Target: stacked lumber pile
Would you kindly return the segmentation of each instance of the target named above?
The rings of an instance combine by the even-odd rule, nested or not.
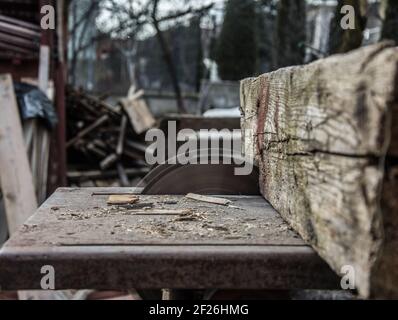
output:
[[[0,58],[23,58],[27,59],[32,58],[37,58],[38,56],[41,33],[40,27],[36,25],[17,19],[2,15],[0,15]]]
[[[338,274],[342,275],[347,265],[353,267],[356,287],[362,297],[398,298],[398,85],[398,48],[385,42],[344,55],[337,55],[308,65],[282,69],[256,78],[243,80],[241,87],[241,102],[243,114],[244,148],[246,155],[254,158],[259,165],[261,173],[260,182],[262,194],[306,241],[313,246]]]
[[[144,141],[144,133],[155,125],[155,121],[149,112],[140,94],[133,94],[131,98],[127,98],[118,106],[110,105],[102,99],[91,96],[81,91],[77,91],[69,88],[67,92],[67,140],[69,170],[68,175],[69,183],[73,186],[87,187],[92,186],[102,187],[107,186],[131,186],[150,171],[145,161],[145,154],[147,146]]]

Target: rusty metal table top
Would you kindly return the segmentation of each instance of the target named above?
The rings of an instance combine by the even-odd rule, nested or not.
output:
[[[139,203],[127,207],[107,206],[108,194],[139,193],[135,188],[99,188],[71,189],[63,188],[54,193],[10,240],[0,252],[0,286],[4,290],[40,289],[41,269],[45,264],[53,266],[56,273],[56,289],[155,289],[159,288],[192,289],[218,288],[223,289],[317,289],[335,288],[338,282],[337,277],[309,246],[283,221],[275,210],[260,196],[229,196],[224,198],[232,200],[232,206],[228,207],[195,201],[182,196],[151,196],[139,195]],[[151,214],[160,210],[161,214]]]

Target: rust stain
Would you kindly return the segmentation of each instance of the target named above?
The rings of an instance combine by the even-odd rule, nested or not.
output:
[[[280,96],[278,93],[277,97],[275,109],[274,124],[277,136],[279,137],[279,108]]]
[[[260,77],[260,92],[259,97],[257,103],[257,113],[258,117],[257,122],[257,152],[262,158],[262,151],[264,148],[265,140],[264,142],[265,133],[264,131],[268,109],[269,97],[269,83],[265,77]]]

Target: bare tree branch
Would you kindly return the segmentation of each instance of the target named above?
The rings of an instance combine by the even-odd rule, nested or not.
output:
[[[214,2],[198,8],[191,3],[186,9],[182,9],[160,15],[160,6],[161,0],[129,0],[123,4],[114,0],[108,0],[104,2],[100,0],[96,0],[88,9],[86,13],[81,18],[72,29],[76,37],[76,30],[80,29],[83,34],[83,38],[85,38],[84,34],[88,27],[87,21],[90,21],[92,13],[97,10],[99,5],[102,4],[101,9],[111,15],[117,22],[115,25],[108,29],[103,33],[89,39],[79,39],[78,44],[74,51],[74,59],[77,59],[80,53],[86,50],[106,35],[113,37],[116,35],[120,37],[128,36],[133,41],[136,36],[146,26],[152,26],[156,32],[156,36],[163,53],[164,60],[168,69],[175,93],[179,112],[186,113],[186,109],[183,100],[177,72],[169,44],[162,31],[161,24],[168,22],[172,22],[191,15],[202,15],[210,10],[214,6]],[[122,52],[126,59],[131,57],[131,55],[126,55],[126,52]]]

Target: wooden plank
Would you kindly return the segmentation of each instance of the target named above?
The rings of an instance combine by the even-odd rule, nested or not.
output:
[[[145,94],[144,90],[140,89],[142,90],[140,90],[136,92],[131,94],[128,99],[130,100],[134,100],[141,99],[144,95]],[[133,92],[136,90],[133,88],[132,92]]]
[[[119,160],[119,156],[116,154],[111,154],[103,160],[102,160],[100,164],[100,168],[103,170],[107,170],[108,169],[112,166]]]
[[[40,56],[39,63],[38,78],[39,88],[43,93],[47,94],[48,86],[49,86],[50,66],[50,50],[49,46],[44,45],[40,45]]]
[[[191,194],[186,195],[186,198],[193,200],[220,205],[227,206],[232,203],[231,202],[231,201],[227,199],[212,197],[195,194],[189,193]]]
[[[314,247],[336,272],[340,273],[343,266],[350,265],[355,269],[357,287],[362,297],[398,297],[398,258],[395,249],[398,245],[396,234],[398,219],[398,208],[396,204],[397,184],[390,172],[396,172],[397,142],[392,139],[392,133],[397,131],[398,50],[389,43],[381,43],[344,55],[339,55],[304,66],[287,68],[252,79],[243,80],[241,88],[242,124],[246,157],[253,157],[260,167],[260,184],[262,194],[306,241]]]
[[[120,132],[117,146],[116,151],[116,153],[119,157],[122,156],[124,149],[125,138],[126,134],[127,124],[127,117],[125,116],[123,116],[121,122],[120,128]]]
[[[40,172],[39,177],[40,177],[39,182],[37,189],[38,196],[37,196],[40,203],[43,203],[47,197],[48,172],[49,159],[50,153],[51,133],[47,129],[47,128],[42,126],[39,130],[41,134],[41,147],[40,152],[41,164],[39,168]]]
[[[19,36],[29,38],[33,38],[40,39],[40,33],[32,30],[5,22],[2,22],[0,17],[0,28],[1,32],[4,32],[12,34],[15,36]]]
[[[147,105],[144,99],[122,99],[121,103],[125,111],[128,115],[132,126],[137,134],[141,134],[150,129],[153,128],[156,122]]]
[[[241,93],[244,116],[243,129],[249,129],[245,141],[245,153],[249,156],[254,156],[258,143],[276,146],[280,140],[288,142],[293,151],[304,154],[316,151],[355,156],[383,156],[390,140],[392,144],[389,151],[391,156],[398,156],[398,145],[395,139],[389,139],[391,128],[387,122],[391,117],[391,103],[394,99],[395,67],[397,48],[389,48],[389,43],[384,43],[358,50],[351,54],[334,56],[314,63],[307,67],[297,67],[284,69],[253,79],[243,81]],[[248,133],[250,129],[256,131],[252,136]],[[262,107],[258,110],[256,103],[260,103]]]
[[[111,195],[108,200],[107,203],[109,205],[122,205],[133,204],[139,201],[139,197],[138,196],[126,195]]]
[[[13,51],[15,53],[13,54],[17,53],[20,55],[24,55],[29,58],[36,55],[36,51],[35,53],[34,49],[27,49],[21,48],[12,44],[6,43],[0,39],[0,48],[5,51]],[[13,53],[6,54],[8,53],[4,52],[4,55],[7,57],[12,57],[12,55]]]
[[[14,46],[22,47],[22,49],[31,49],[35,50],[38,49],[38,46],[34,40],[35,39],[28,39],[17,37],[11,35],[3,34],[5,33],[0,33],[0,39],[1,41],[6,43],[7,44],[16,45]]]
[[[117,162],[117,169],[121,186],[123,187],[127,187],[131,186],[131,184],[129,180],[125,169],[123,165],[119,162],[118,164]]]
[[[50,142],[50,133],[46,127],[40,123],[39,119],[30,119],[23,122],[24,139],[27,151],[36,192],[36,196],[39,204],[43,203],[47,196],[47,183],[48,165]]]
[[[77,136],[72,139],[67,143],[67,147],[69,148],[70,147],[90,133],[109,120],[109,116],[108,115],[104,115],[86,128],[77,134]]]
[[[11,76],[7,75],[0,75],[0,166],[1,170],[0,174],[1,188],[4,195],[7,217],[9,228],[11,234],[15,233],[20,226],[33,214],[37,207],[37,202],[33,182],[32,174],[30,169],[23,137],[22,128],[17,103],[15,97]]]
[[[35,31],[38,33],[40,33],[41,32],[40,27],[38,25],[23,21],[24,20],[15,19],[4,15],[0,15],[0,21],[8,23],[25,28],[26,28],[30,30]]]
[[[5,208],[3,198],[1,195],[0,200],[0,246],[1,248],[8,238],[8,230],[6,216]]]

